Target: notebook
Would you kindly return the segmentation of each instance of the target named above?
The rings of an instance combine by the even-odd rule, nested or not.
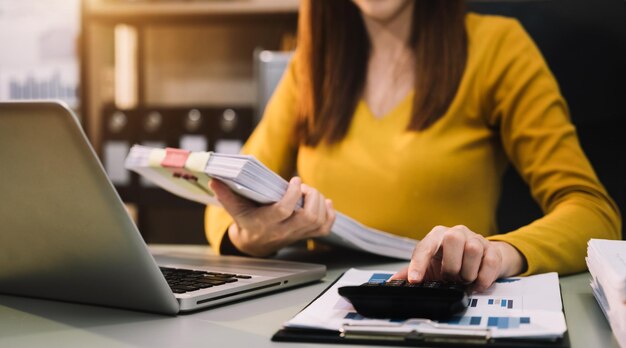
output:
[[[151,254],[111,183],[73,113],[61,103],[40,101],[36,102],[0,102],[0,190],[1,194],[0,217],[2,228],[0,241],[0,293],[115,307],[173,315],[180,312],[191,311],[319,280],[325,275],[326,268],[322,265],[275,260],[170,252]]]

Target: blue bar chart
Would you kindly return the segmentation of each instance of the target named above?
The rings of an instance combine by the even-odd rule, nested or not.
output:
[[[0,46],[3,54],[0,54],[0,100],[20,100],[49,99],[62,100],[72,108],[77,108],[79,103],[79,70],[78,53],[76,45],[80,27],[80,0],[0,0]]]
[[[62,81],[60,72],[55,72],[52,76],[45,78],[37,78],[33,75],[29,75],[23,79],[13,78],[9,79],[9,99],[17,100],[28,99],[51,99],[74,100],[78,97],[77,92],[77,87],[75,83],[74,84]]]
[[[503,309],[507,310],[514,309],[521,309],[521,304],[522,300],[518,297],[509,297],[505,298],[493,297],[487,297],[487,298],[479,296],[480,297],[476,297],[470,298],[468,307],[472,308],[481,307],[492,309]]]
[[[490,317],[486,317],[486,323],[487,327],[494,327],[500,329],[513,329],[518,328],[522,325],[531,323],[530,317],[488,316]],[[483,321],[483,316],[456,316],[449,320],[446,324],[452,325],[475,326],[480,326]]]
[[[487,305],[492,306],[498,306],[504,308],[512,309],[513,307],[514,301],[511,299],[503,299],[497,298],[499,299],[488,299]]]

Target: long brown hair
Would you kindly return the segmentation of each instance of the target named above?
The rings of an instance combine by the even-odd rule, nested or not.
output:
[[[341,140],[346,134],[358,102],[362,95],[365,82],[370,51],[370,42],[359,8],[349,0],[304,0],[301,4],[298,33],[298,84],[300,89],[299,118],[295,135],[304,145],[315,146],[323,141],[331,145]],[[415,0],[409,46],[413,48],[416,64],[415,69],[414,96],[411,121],[406,129],[416,131],[426,129],[445,114],[456,93],[464,71],[467,58],[467,36],[465,28],[465,5],[463,0]]]

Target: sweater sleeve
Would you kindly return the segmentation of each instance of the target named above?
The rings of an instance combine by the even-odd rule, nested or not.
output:
[[[262,119],[242,149],[242,153],[253,155],[270,169],[287,179],[294,174],[297,147],[293,140],[293,131],[296,119],[296,98],[297,94],[296,83],[296,64],[294,59],[289,65],[276,89],[268,103]],[[229,226],[233,223],[233,219],[222,207],[208,206],[205,213],[205,232],[209,243],[217,253],[226,252],[229,248],[221,248],[228,245],[228,241],[223,238]]]
[[[525,256],[528,268],[524,274],[530,274],[553,271],[565,274],[584,271],[587,240],[591,238],[619,239],[621,235],[621,218],[618,208],[599,181],[593,169],[581,148],[574,125],[570,121],[567,107],[555,79],[534,43],[518,22],[508,21],[507,27],[496,46],[495,57],[485,80],[490,124],[495,128],[499,129],[504,150],[512,164],[528,184],[532,195],[544,212],[543,217],[514,231],[489,237],[488,239],[509,242]]]

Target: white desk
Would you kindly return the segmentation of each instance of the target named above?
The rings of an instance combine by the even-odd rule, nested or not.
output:
[[[360,254],[323,252],[312,254],[297,249],[283,253],[278,257],[327,264],[329,272],[322,282],[190,314],[171,317],[114,309],[0,295],[0,347],[220,347],[300,347],[351,347],[346,345],[323,345],[271,342],[270,338],[283,322],[289,319],[327,287],[331,281],[350,266],[362,268],[395,270],[406,264]],[[606,320],[592,295],[588,282],[588,273],[561,278],[564,307],[572,347],[618,347]],[[206,252],[205,247],[168,247],[177,248]],[[168,246],[154,246],[151,248],[163,248]]]

